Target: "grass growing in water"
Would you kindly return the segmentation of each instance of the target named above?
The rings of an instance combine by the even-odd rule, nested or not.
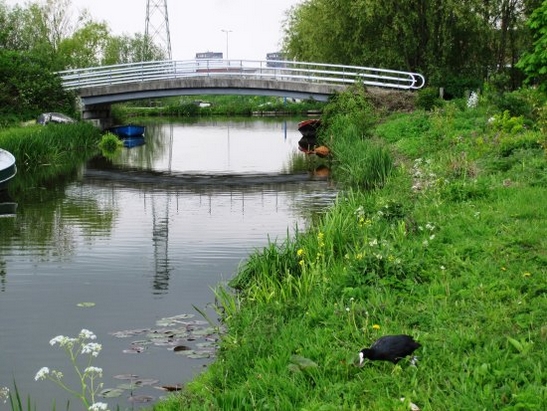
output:
[[[11,152],[15,157],[18,170],[18,174],[10,183],[9,188],[10,192],[18,192],[37,187],[58,177],[71,174],[85,161],[98,151],[98,145],[100,138],[100,130],[88,123],[76,123],[72,124],[52,124],[45,126],[38,125],[0,130],[0,147]]]

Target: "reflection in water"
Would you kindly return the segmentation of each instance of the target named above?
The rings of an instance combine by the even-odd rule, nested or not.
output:
[[[15,378],[20,392],[37,402],[36,409],[45,409],[54,401],[63,404],[62,392],[33,381],[37,369],[44,366],[62,370],[65,365],[47,343],[55,335],[75,335],[82,328],[88,328],[97,334],[104,347],[97,364],[104,368],[105,386],[117,386],[114,375],[128,373],[161,380],[162,384],[176,384],[188,381],[212,359],[196,360],[177,356],[170,350],[160,349],[129,356],[122,353],[128,347],[110,334],[114,331],[149,327],[162,317],[195,312],[194,306],[205,308],[214,298],[211,288],[230,279],[252,251],[267,246],[268,241],[282,240],[297,228],[304,229],[316,213],[332,202],[336,194],[325,178],[310,178],[309,173],[291,174],[283,172],[287,159],[294,155],[300,137],[295,125],[260,120],[239,122],[200,121],[190,124],[147,125],[146,145],[124,149],[115,160],[96,158],[68,182],[61,180],[46,190],[36,191],[35,200],[19,198],[16,218],[0,218],[0,292],[0,385],[8,385]],[[89,309],[78,308],[78,303],[90,301],[96,305]],[[121,410],[128,406],[123,395],[118,401]],[[157,397],[159,393],[150,388],[148,394]],[[116,408],[115,400],[109,400],[110,408]]]
[[[154,199],[152,199],[152,212],[153,224],[152,239],[154,250],[155,271],[152,288],[154,294],[163,294],[168,290],[171,267],[169,265],[169,198],[165,203],[165,210],[162,215],[158,215],[161,211],[155,205]]]
[[[0,259],[0,292],[5,292],[6,280],[6,262]]]

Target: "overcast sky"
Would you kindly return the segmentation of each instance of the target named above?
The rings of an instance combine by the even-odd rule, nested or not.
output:
[[[282,25],[286,11],[303,0],[167,0],[169,23],[173,58],[178,60],[193,59],[196,53],[205,51],[222,52],[226,55],[227,38],[228,36],[228,58],[233,59],[265,59],[266,53],[278,51],[283,36]],[[138,32],[144,33],[147,0],[72,0],[72,6],[76,14],[77,10],[88,9],[95,20],[106,21],[115,35],[126,34],[132,35]],[[159,25],[161,15],[157,12],[150,15],[155,27]],[[28,4],[28,0],[7,0],[7,5]],[[162,0],[150,0],[150,4],[163,4]],[[232,30],[227,35],[223,30]]]

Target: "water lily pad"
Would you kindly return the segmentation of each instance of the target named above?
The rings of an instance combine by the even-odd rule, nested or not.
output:
[[[139,346],[143,346],[150,345],[153,343],[149,340],[135,340],[137,341],[133,341],[132,340],[131,345]]]
[[[189,319],[194,317],[194,314],[182,314],[170,317],[166,317],[159,320],[156,323],[157,326],[166,327],[170,326],[174,324],[180,324],[181,321]]]
[[[128,354],[138,354],[144,352],[146,349],[146,347],[142,346],[133,346],[128,349],[123,350],[122,352]]]
[[[211,327],[206,327],[208,328],[201,328],[193,330],[192,331],[193,334],[199,336],[213,335],[216,331],[215,329]]]
[[[121,374],[113,376],[113,378],[123,380],[133,380],[138,378],[140,376],[133,374]]]
[[[119,388],[106,388],[108,389],[103,389],[99,394],[99,396],[106,398],[116,398],[121,396],[124,392],[125,391]]]
[[[118,331],[110,334],[120,338],[142,335],[142,339],[131,343],[131,347],[122,352],[131,354],[140,353],[151,347],[164,347],[176,353],[185,355],[189,358],[196,358],[201,359],[214,357],[215,352],[218,348],[218,334],[221,329],[220,327],[211,327],[210,322],[193,319],[194,314],[182,314],[163,318],[156,323],[159,328],[148,328]]]
[[[217,346],[216,342],[206,341],[208,342],[198,343],[197,342],[196,347],[203,349],[216,349],[217,347]]]
[[[173,351],[176,352],[183,351],[187,351],[192,350],[192,348],[188,346],[184,345],[180,345],[173,347]]]
[[[213,355],[209,352],[203,351],[195,351],[187,355],[188,358],[197,359],[202,359],[209,358]]]
[[[135,381],[135,384],[141,386],[149,386],[154,385],[159,383],[159,381],[158,379],[154,379],[148,378],[146,379],[139,379]]]
[[[132,337],[134,336],[143,334],[150,331],[149,329],[136,329],[134,330],[125,330],[114,332],[109,333],[109,334],[115,336],[113,337],[121,338]]]
[[[146,395],[139,395],[137,396],[130,396],[128,399],[128,401],[135,403],[146,403],[154,400],[154,397]]]
[[[139,387],[138,386],[137,384],[130,382],[132,383],[124,383],[117,386],[118,389],[132,391]]]
[[[95,306],[97,304],[93,302],[81,302],[76,305],[79,307],[86,308],[90,308]]]

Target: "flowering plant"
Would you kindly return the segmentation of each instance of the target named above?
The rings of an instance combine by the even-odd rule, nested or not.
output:
[[[48,379],[54,382],[61,387],[81,400],[86,409],[90,411],[108,411],[108,404],[101,402],[95,402],[96,397],[103,384],[96,381],[97,379],[102,377],[103,370],[98,367],[92,366],[92,362],[99,354],[102,348],[101,344],[94,342],[88,342],[88,340],[96,340],[95,334],[88,330],[82,329],[77,337],[73,338],[60,335],[50,340],[50,345],[54,346],[57,344],[65,350],[69,358],[80,381],[81,389],[78,391],[67,386],[63,381],[63,373],[56,370],[51,370],[47,367],[42,367],[35,376],[35,381]],[[81,369],[78,363],[78,356],[81,355],[87,356],[85,368]]]
[[[9,388],[5,387],[0,387],[0,401],[3,401],[1,402],[6,403],[9,396],[10,395]]]

